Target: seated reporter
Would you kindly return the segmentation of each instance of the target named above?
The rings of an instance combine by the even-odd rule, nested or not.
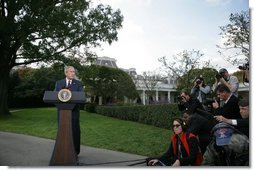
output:
[[[200,165],[202,161],[202,155],[199,147],[199,143],[195,135],[191,133],[187,133],[186,130],[186,124],[184,120],[180,118],[175,118],[173,121],[172,125],[173,133],[171,140],[171,142],[169,148],[165,154],[158,158],[151,159],[150,158],[147,164],[149,165],[147,166],[181,166]]]

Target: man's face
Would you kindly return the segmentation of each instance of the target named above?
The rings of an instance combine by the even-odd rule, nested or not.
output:
[[[229,75],[228,72],[222,72],[224,73],[220,73],[224,79],[228,79]]]
[[[189,101],[190,97],[191,96],[184,94],[186,93],[181,93],[181,95],[180,96],[185,99],[187,100],[185,101]]]
[[[221,92],[217,91],[217,93],[216,93],[218,98],[222,99],[223,100],[227,100],[229,96],[230,95],[226,92]]]
[[[75,69],[71,67],[67,69],[65,73],[65,74],[67,78],[72,80],[73,78],[74,80],[75,74]]]
[[[249,116],[249,106],[244,106],[246,107],[240,106],[239,105],[240,111],[240,115],[241,113],[242,118],[248,118]]]

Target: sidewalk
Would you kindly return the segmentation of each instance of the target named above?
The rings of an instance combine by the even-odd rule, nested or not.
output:
[[[25,135],[5,132],[0,132],[0,166],[40,166],[48,166],[54,146],[55,141],[53,140]],[[108,162],[113,162],[129,160],[143,159],[147,157],[125,153],[108,150],[95,148],[81,145],[81,150],[79,156],[79,162],[84,166],[89,165],[89,167],[93,167],[89,164],[103,163]],[[93,166],[100,167],[124,166],[131,164],[136,163],[135,160],[134,162],[120,163],[114,163],[102,165]],[[136,166],[144,166],[144,164]]]

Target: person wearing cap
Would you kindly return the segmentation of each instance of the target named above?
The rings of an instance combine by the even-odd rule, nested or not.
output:
[[[212,132],[215,138],[211,142],[207,147],[205,154],[204,152],[203,158],[202,165],[211,166],[249,166],[249,140],[247,136],[241,133],[233,127],[228,124],[221,122],[223,123],[220,123],[216,124],[212,130]]]
[[[216,76],[215,80],[216,80],[213,86],[213,90],[215,90],[218,85],[221,84],[222,84],[228,87],[233,94],[237,97],[238,97],[238,91],[239,85],[239,81],[237,77],[229,74],[227,70],[225,68],[221,68]]]
[[[203,78],[201,77],[197,77],[194,82],[194,85],[192,89],[191,90],[191,96],[198,99],[203,106],[205,110],[208,110],[207,105],[205,105],[205,104],[207,100],[207,96],[209,95],[211,90],[210,86],[206,85]]]

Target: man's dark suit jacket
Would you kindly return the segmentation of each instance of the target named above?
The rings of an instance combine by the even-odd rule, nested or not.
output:
[[[228,102],[223,105],[223,106],[218,108],[214,110],[214,115],[221,115],[226,118],[229,119],[240,119],[242,118],[240,114],[240,108],[239,110],[238,100],[239,102],[238,98],[233,95],[232,95],[228,101]]]
[[[77,154],[79,154],[80,150],[80,131],[79,116],[80,114],[79,105],[77,104],[72,111],[72,128],[73,140],[75,148]],[[77,80],[73,79],[71,84],[70,87],[70,91],[83,91],[83,87],[81,82]],[[55,91],[60,91],[62,89],[67,87],[66,83],[66,79],[62,79],[62,80],[57,81],[55,87]],[[59,111],[58,114],[59,115]],[[57,117],[59,118],[59,116]]]

